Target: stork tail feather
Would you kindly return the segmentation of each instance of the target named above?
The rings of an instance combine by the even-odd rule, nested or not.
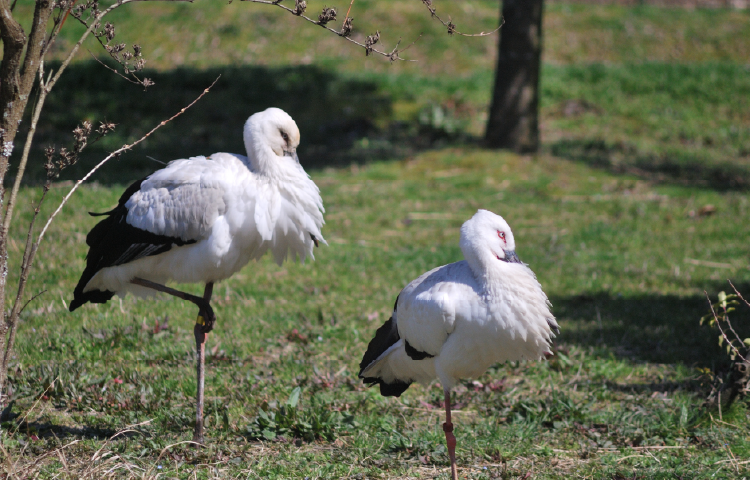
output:
[[[387,381],[382,378],[375,376],[370,377],[366,375],[367,369],[382,359],[383,355],[388,353],[391,349],[400,339],[396,323],[393,316],[378,329],[374,337],[370,342],[366,352],[360,365],[359,377],[362,378],[364,384],[370,385],[379,384],[381,396],[399,396],[406,391],[412,382],[398,379],[394,379]]]

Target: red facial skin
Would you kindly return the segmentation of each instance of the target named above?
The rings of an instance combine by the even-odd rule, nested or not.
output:
[[[505,242],[505,233],[498,230],[497,233],[499,238],[504,242]],[[503,260],[497,255],[495,255],[498,260]]]

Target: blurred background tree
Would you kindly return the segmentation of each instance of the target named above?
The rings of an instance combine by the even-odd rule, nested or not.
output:
[[[485,136],[485,141],[488,147],[507,149],[523,153],[536,152],[539,148],[539,91],[542,47],[542,22],[543,0],[502,0],[501,18],[504,22],[500,35],[494,86]]]

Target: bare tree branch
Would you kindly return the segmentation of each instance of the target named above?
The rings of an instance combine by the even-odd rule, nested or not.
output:
[[[421,0],[422,2],[430,12],[431,16],[436,19],[441,23],[447,28],[448,34],[452,35],[456,34],[457,35],[468,37],[477,37],[488,36],[493,34],[500,30],[500,29],[504,23],[504,18],[499,26],[495,29],[489,32],[482,32],[475,34],[469,34],[463,33],[457,30],[455,24],[453,24],[449,17],[449,22],[445,22],[441,17],[436,14],[436,9],[433,5],[432,0]]]
[[[130,3],[141,2],[181,2],[192,3],[194,0],[117,0],[119,1],[104,10],[96,17],[96,21],[91,21],[85,32],[71,50],[66,58],[62,63],[56,74],[46,86],[49,90],[56,84],[65,68],[66,68],[75,56],[78,50],[89,35],[97,26],[100,21],[108,14],[117,8]]]
[[[31,34],[27,40],[22,29],[12,16],[7,0],[0,0],[0,38],[3,42],[3,59],[0,65],[0,104],[3,114],[0,118],[0,203],[5,195],[4,182],[8,169],[8,161],[13,149],[13,142],[37,74],[39,72],[39,95],[35,103],[31,124],[19,164],[19,169],[7,203],[0,228],[0,312],[6,312],[7,275],[8,269],[7,242],[14,209],[36,128],[46,97],[72,60],[85,39],[100,25],[101,19],[115,9],[130,3],[152,1],[192,2],[192,0],[119,0],[102,11],[98,10],[98,2],[88,3],[86,8],[92,7],[95,14],[84,32],[55,73],[44,79],[43,58],[62,28],[65,18],[58,14],[49,38],[45,41],[46,29],[55,7],[72,6],[73,3],[49,0],[37,0]],[[23,294],[30,270],[42,236],[34,243],[32,239],[34,224],[49,187],[48,181],[29,226],[15,301],[10,312],[0,315],[0,396],[4,392],[7,370],[14,343]],[[23,64],[19,63],[25,45],[26,53]],[[48,220],[43,231],[50,225]]]
[[[33,139],[44,102],[47,96],[48,90],[44,88],[39,88],[39,97],[34,106],[31,123],[24,147],[18,170],[7,206],[0,234],[6,234],[9,230],[15,204],[27,163]],[[39,67],[40,84],[44,86],[43,77],[44,72],[43,64]]]
[[[80,185],[93,175],[100,167],[113,158],[129,150],[146,139],[157,130],[178,117],[202,98],[213,87],[220,77],[216,77],[218,78],[198,96],[195,100],[168,119],[161,122],[155,127],[139,139],[130,144],[124,146],[110,154],[94,167],[72,187],[69,193],[65,196],[56,210],[50,217],[40,233],[36,243],[38,245],[41,241],[45,233],[55,216],[60,212],[71,196]]]
[[[402,61],[406,60],[398,55],[404,50],[398,50],[398,44],[391,52],[381,51],[374,48],[370,45],[364,44],[355,40],[350,37],[351,29],[351,22],[349,22],[348,34],[346,26],[348,17],[348,13],[340,32],[326,25],[330,21],[335,20],[336,14],[335,9],[324,9],[317,21],[303,14],[306,7],[306,2],[298,0],[294,9],[287,7],[276,0],[240,0],[246,2],[273,5],[282,9],[309,22],[322,27],[331,32],[364,49],[367,55],[371,52],[378,54],[387,58],[391,61],[401,60]],[[300,5],[305,5],[301,8],[300,9]],[[379,31],[377,34],[379,39]]]
[[[747,362],[747,359],[742,355],[729,338],[721,326],[721,322],[716,313],[709,297],[706,291],[704,291],[704,295],[705,294],[710,306],[711,312],[715,320],[716,324],[720,331],[725,342],[727,342],[728,346],[743,362]],[[731,325],[727,317],[727,321],[731,329]]]
[[[59,206],[48,219],[36,240],[32,244],[32,238],[34,223],[39,213],[40,207],[50,187],[49,181],[45,186],[42,196],[37,205],[31,222],[30,222],[18,286],[15,300],[7,321],[8,329],[0,366],[6,372],[15,338],[18,317],[25,303],[22,307],[22,301],[29,274],[35,255],[46,232],[54,218],[62,209],[72,195],[82,183],[92,176],[98,169],[111,159],[116,157],[129,150],[149,137],[157,130],[181,115],[208,93],[220,77],[216,78],[212,84],[203,91],[195,100],[168,119],[163,121],[135,142],[123,146],[106,157],[86,174],[82,179],[78,180],[61,202]]]
[[[88,52],[92,58],[105,68],[109,70],[113,73],[127,81],[134,84],[139,85],[144,85],[143,80],[138,79],[134,80],[122,74],[115,69],[111,67],[103,62],[98,58],[90,51]]]
[[[71,50],[56,72],[46,82],[40,76],[40,96],[35,107],[32,124],[28,133],[23,153],[19,163],[19,171],[7,205],[0,234],[0,242],[7,237],[17,196],[20,186],[21,178],[24,172],[37,124],[46,96],[52,89],[74,57],[78,50],[85,40],[95,29],[106,15],[117,8],[130,3],[155,1],[178,2],[187,2],[192,3],[193,0],[119,0],[118,2],[103,10],[92,20],[85,31]],[[33,59],[29,60],[29,53],[27,53],[25,65],[33,65]],[[42,68],[43,64],[41,58],[36,68]],[[42,49],[40,44],[36,54],[39,56]],[[42,33],[36,37],[43,38],[44,28]],[[29,85],[33,85],[33,81],[29,81]],[[0,182],[5,177],[0,176]],[[62,28],[58,26],[57,31]],[[49,14],[46,19],[49,20]]]

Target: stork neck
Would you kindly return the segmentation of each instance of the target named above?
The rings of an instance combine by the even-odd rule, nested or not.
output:
[[[505,264],[501,261],[488,255],[481,259],[474,256],[464,255],[480,288],[487,294],[491,296],[502,290],[502,286],[504,282],[508,281],[508,276],[509,272],[506,272]]]
[[[280,157],[274,153],[271,149],[265,146],[264,145],[248,145],[248,159],[253,170],[260,175],[272,178],[280,178],[289,174],[288,164],[292,157]]]
[[[246,149],[248,160],[253,170],[260,175],[271,177],[277,177],[281,176],[279,170],[282,168],[280,164],[278,155],[262,140],[265,136],[260,124],[248,121],[245,126],[243,138]]]

